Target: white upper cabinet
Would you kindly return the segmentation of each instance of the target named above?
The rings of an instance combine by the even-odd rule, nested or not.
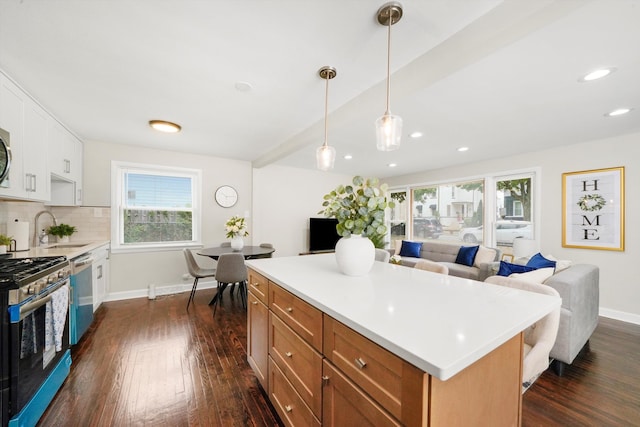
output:
[[[48,201],[50,197],[50,180],[48,162],[48,149],[47,126],[49,115],[18,87],[1,73],[0,75],[0,128],[4,129],[10,133],[10,145],[12,153],[12,160],[9,178],[0,189],[0,195],[31,200]]]

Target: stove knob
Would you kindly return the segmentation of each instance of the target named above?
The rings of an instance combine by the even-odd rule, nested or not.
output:
[[[54,274],[47,276],[47,283],[50,284],[54,283],[57,279],[57,276]]]
[[[21,293],[25,295],[27,295],[31,292],[29,292],[30,286],[24,286],[20,288]]]
[[[34,295],[35,293],[35,286],[31,285],[30,285],[26,287],[26,291],[25,293],[30,295]]]

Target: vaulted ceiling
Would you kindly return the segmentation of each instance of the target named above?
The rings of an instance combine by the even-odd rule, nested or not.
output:
[[[404,119],[404,137],[399,151],[377,152],[373,123],[385,110],[387,31],[374,17],[382,3],[360,0],[238,0],[234,1],[154,0],[118,1],[94,0],[0,0],[0,67],[82,139],[190,152],[250,161],[258,168],[272,163],[315,169],[315,150],[324,140],[325,81],[316,74],[320,67],[331,64],[338,72],[329,85],[328,143],[337,149],[336,172],[384,177],[431,169],[640,131],[640,1],[636,0],[403,0],[404,17],[391,30],[391,111]],[[170,120],[183,126],[179,134],[161,134],[148,128],[150,119]],[[602,80],[578,82],[585,73],[601,67],[616,67],[616,71]],[[605,114],[619,107],[637,108],[626,115],[608,118]],[[408,137],[415,130],[424,133],[420,139]]]

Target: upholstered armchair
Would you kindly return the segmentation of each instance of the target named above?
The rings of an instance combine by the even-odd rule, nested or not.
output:
[[[560,306],[546,316],[525,330],[524,341],[523,378],[523,387],[527,386],[549,367],[550,353],[555,343],[559,327],[560,317]],[[499,276],[491,276],[484,281],[488,283],[494,284],[557,297],[560,298],[559,293],[554,289],[545,285],[507,277]]]

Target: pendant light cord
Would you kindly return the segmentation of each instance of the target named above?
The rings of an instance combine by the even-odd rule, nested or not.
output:
[[[390,14],[388,21],[388,38],[387,61],[387,77],[386,98],[386,115],[390,115],[390,55],[391,37],[392,11]]]
[[[326,147],[328,145],[327,141],[328,133],[328,93],[329,81],[329,77],[328,73],[325,77],[326,82],[325,91],[325,127],[324,144],[322,144]]]

